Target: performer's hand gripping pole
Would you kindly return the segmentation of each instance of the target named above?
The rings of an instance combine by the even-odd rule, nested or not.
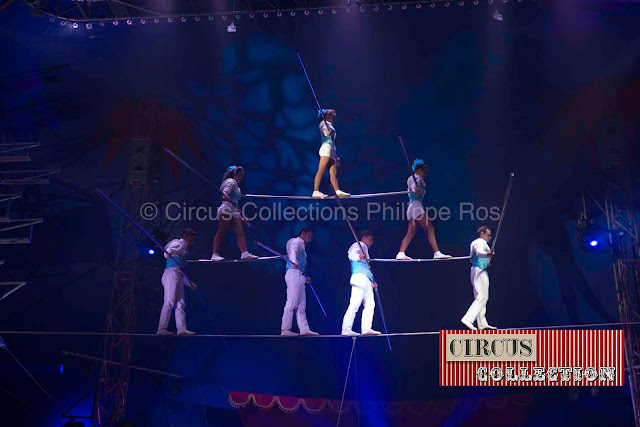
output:
[[[325,317],[329,317],[328,316],[315,290],[310,280],[309,276],[307,276],[305,272],[299,269],[309,285],[325,316]],[[288,263],[290,262],[285,256],[256,240],[255,243],[259,246]]]
[[[170,150],[166,148],[163,148],[165,152],[166,152],[180,163],[186,167],[212,187],[214,188],[224,196],[226,196],[218,186],[217,186],[211,181],[198,171],[192,167],[187,163],[175,154]],[[248,220],[240,216],[241,221],[247,225],[247,226],[252,227]]]
[[[96,190],[103,198],[109,202],[124,216],[144,234],[160,249],[167,255],[176,262],[177,265],[183,265],[180,259],[173,256],[155,239],[145,230],[138,223],[110,198],[98,188]],[[195,291],[209,316],[219,336],[222,335],[212,315],[200,294],[197,288],[193,287],[193,283],[188,276],[186,272],[183,269],[184,277],[190,285],[191,288]],[[224,342],[228,349],[228,345],[223,337]]]

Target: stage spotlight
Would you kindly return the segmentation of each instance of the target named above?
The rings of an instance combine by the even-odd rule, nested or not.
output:
[[[459,6],[462,6],[460,7],[464,6],[464,1],[460,0],[462,1],[459,1]]]
[[[101,27],[104,27],[105,26],[105,22],[103,21],[101,21],[100,24]]]
[[[335,9],[332,9],[331,13],[332,11],[332,14],[336,14],[337,13],[337,9],[333,8]]]
[[[131,25],[132,23],[133,22],[129,19],[126,21],[127,25]]]
[[[252,20],[255,16],[255,14],[251,13],[249,15],[250,20],[251,18]]]
[[[141,19],[140,22],[140,24],[144,24],[142,25],[146,24],[146,20],[145,19]]]
[[[91,30],[92,28],[92,24],[90,23],[86,23],[88,24],[85,24],[86,29]]]
[[[236,20],[240,20],[241,19],[241,15],[240,14],[236,14],[238,15],[235,15]]]
[[[379,11],[379,7],[377,5],[373,7],[374,12],[375,12]]]
[[[79,27],[79,25],[76,21],[74,24],[73,22],[73,27],[74,29]]]
[[[228,33],[233,33],[237,32],[237,28],[234,23],[233,21],[232,23],[228,25],[227,30]]]
[[[586,252],[595,252],[604,249],[607,245],[608,230],[599,226],[588,220],[585,214],[581,214],[576,226],[578,242],[582,250]]]
[[[283,12],[279,11],[276,13],[277,17],[282,17],[282,13]]]
[[[149,250],[148,248],[148,253],[149,255],[153,255],[155,254],[155,250],[151,248]]]
[[[388,11],[389,9],[390,11],[394,8],[393,7],[392,5],[388,5],[387,9],[388,7]]]
[[[305,16],[307,16],[311,13],[310,12],[309,10],[305,10],[304,13]]]
[[[215,20],[214,19],[213,15],[209,15],[211,16],[208,16],[208,20],[211,21]]]
[[[264,12],[263,15],[264,18],[268,18],[269,14],[266,12]]]
[[[416,9],[421,9],[422,5],[419,3],[417,4],[416,5]]]
[[[114,22],[113,20],[113,25],[116,26],[120,23],[116,20]]]
[[[169,383],[169,390],[172,394],[176,396],[182,393],[182,382],[181,378],[172,378]]]
[[[167,22],[172,23],[173,21],[173,20],[170,16],[167,20]]]
[[[49,19],[50,24],[51,23],[55,22],[55,18],[51,17]]]
[[[66,20],[65,22],[64,20],[59,23],[63,26],[67,25],[66,24]]]
[[[445,2],[444,6],[445,4],[445,7],[449,7],[450,5],[450,3],[449,2]]]
[[[321,15],[325,12],[321,9],[319,9],[318,12],[319,15]]]
[[[200,18],[201,17],[197,16],[194,18],[195,22],[199,22],[200,20]]]
[[[476,6],[480,3],[479,2],[478,0],[473,0],[473,5]]]
[[[435,8],[435,3],[431,3],[430,6],[431,8]]]
[[[225,15],[223,15],[222,18],[223,21],[226,21],[227,20],[227,16]]]
[[[296,14],[296,12],[295,11],[291,11],[290,14],[291,16],[295,16]]]
[[[157,18],[155,18],[154,20],[154,24],[155,22],[156,24],[160,22],[161,21]]]
[[[181,20],[183,23],[187,21],[186,17],[183,16],[181,19]]]
[[[406,10],[407,8],[407,6],[408,5],[404,4],[401,6],[402,10]]]

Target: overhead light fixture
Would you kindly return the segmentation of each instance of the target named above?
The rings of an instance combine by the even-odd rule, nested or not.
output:
[[[183,23],[187,21],[186,17],[183,16],[181,19],[181,20]]]
[[[227,27],[227,32],[229,33],[233,33],[237,32],[237,28],[234,23],[235,22],[231,22]]]
[[[73,22],[73,27],[74,29],[79,27],[79,25],[76,21],[74,24]]]
[[[140,22],[140,24],[144,24],[142,25],[146,24],[146,20],[145,19],[141,19]]]
[[[197,16],[194,18],[195,22],[199,22],[200,20],[200,18],[201,17]]]
[[[127,25],[131,25],[132,23],[133,22],[129,19],[126,21]]]
[[[493,14],[493,18],[494,20],[502,22],[503,20],[503,15],[496,10]]]
[[[156,24],[160,22],[161,21],[157,18],[155,18],[154,20],[154,24],[155,22]]]

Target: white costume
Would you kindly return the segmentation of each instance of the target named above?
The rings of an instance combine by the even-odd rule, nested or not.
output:
[[[178,263],[173,259],[166,259],[166,264],[161,281],[164,288],[164,303],[162,307],[158,327],[158,333],[167,333],[167,329],[169,324],[172,309],[175,307],[175,318],[178,334],[187,331],[185,309],[184,289],[185,283],[188,287],[189,285],[185,278],[184,269],[186,265],[188,243],[183,239],[174,239],[167,244],[165,249],[169,254],[178,259]]]
[[[361,328],[361,333],[365,334],[372,331],[372,323],[375,306],[374,291],[372,286],[373,276],[365,260],[360,258],[359,255],[363,249],[367,259],[369,259],[369,253],[367,245],[362,242],[356,242],[348,249],[348,257],[351,262],[352,275],[350,280],[351,288],[351,296],[349,306],[343,318],[342,331],[343,336],[353,334],[352,329],[355,317],[361,305],[364,303],[364,308],[362,313]]]
[[[426,192],[426,183],[419,175],[415,174],[407,179],[407,184],[409,195],[409,204],[407,210],[407,220],[413,220],[418,218],[425,213],[425,211],[422,203]],[[413,192],[417,190],[419,190],[418,195]],[[416,187],[416,180],[418,185]]]
[[[471,267],[470,276],[471,282],[473,286],[474,300],[462,320],[472,323],[476,320],[478,329],[484,329],[489,326],[486,319],[486,307],[489,295],[489,277],[486,269],[489,264],[490,258],[488,254],[491,250],[486,240],[478,238],[470,244]]]
[[[296,320],[300,334],[304,334],[310,331],[306,316],[306,288],[305,290],[306,279],[302,272],[306,270],[307,258],[304,239],[297,237],[289,240],[286,245],[286,253],[289,260],[298,264],[299,269],[294,268],[291,263],[287,263],[286,269],[285,280],[287,287],[287,298],[283,313],[281,327],[282,333],[290,333],[293,320],[293,313],[296,309]]]
[[[236,181],[232,178],[228,178],[221,185],[220,189],[223,193],[228,195],[231,201],[223,201],[221,205],[218,209],[218,216],[225,219],[230,218],[240,218],[240,210],[238,205],[241,195],[241,191]]]
[[[336,160],[336,154],[334,142],[336,137],[336,131],[332,123],[328,121],[322,120],[319,125],[319,129],[321,133],[322,144],[319,150],[319,155],[322,157],[329,157],[333,160]],[[331,136],[326,136],[325,133],[329,131]]]

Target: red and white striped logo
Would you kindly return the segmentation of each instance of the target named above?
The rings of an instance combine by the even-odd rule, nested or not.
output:
[[[622,330],[501,330],[481,331],[459,330],[441,330],[439,340],[440,361],[439,384],[445,386],[624,386],[624,339]]]

